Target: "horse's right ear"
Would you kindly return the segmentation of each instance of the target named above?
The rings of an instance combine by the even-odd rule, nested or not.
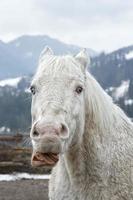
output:
[[[90,60],[88,55],[86,49],[84,49],[78,53],[75,57],[75,58],[80,64],[84,71],[84,69],[88,66],[86,65],[90,64]]]
[[[45,57],[45,56],[49,56],[54,55],[54,53],[52,49],[50,47],[46,46],[42,51],[39,58],[39,62],[42,62]]]

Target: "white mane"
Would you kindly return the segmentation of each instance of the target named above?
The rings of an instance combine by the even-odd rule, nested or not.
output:
[[[93,119],[94,122],[103,130],[107,129],[108,130],[113,127],[115,126],[124,125],[127,120],[127,123],[131,123],[131,121],[119,107],[115,104],[114,103],[111,97],[105,92],[94,78],[88,73],[87,72],[86,95],[86,105],[88,113],[88,118],[90,115],[90,110],[92,115],[91,121]],[[121,124],[122,123],[124,124]]]

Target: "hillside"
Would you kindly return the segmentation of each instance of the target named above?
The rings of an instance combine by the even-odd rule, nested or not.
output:
[[[66,44],[58,40],[45,35],[31,36],[25,35],[7,43],[0,41],[0,79],[27,75],[31,74],[35,71],[40,53],[43,49],[45,46],[49,46],[54,50],[55,54],[63,54],[70,53],[74,54],[78,52],[82,47],[80,47],[73,45]],[[90,49],[87,49],[89,54],[90,55],[92,56],[96,55],[96,52]]]
[[[91,73],[95,76],[98,81],[106,91],[110,95],[111,95],[116,103],[132,118],[133,118],[133,45],[131,46],[122,48],[109,54],[102,53],[102,54],[92,59],[91,69]]]
[[[132,80],[133,78],[133,44],[132,46],[126,47],[119,49],[118,50],[108,54],[103,53],[92,59],[91,67],[91,71],[104,88],[110,87],[114,86],[115,87],[120,85],[123,80]]]

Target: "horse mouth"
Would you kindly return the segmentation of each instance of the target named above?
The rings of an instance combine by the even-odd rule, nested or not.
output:
[[[58,162],[59,158],[59,154],[48,152],[50,153],[48,153],[37,152],[33,154],[31,160],[31,162],[32,166],[36,167],[47,166],[51,167],[56,166],[54,165]]]

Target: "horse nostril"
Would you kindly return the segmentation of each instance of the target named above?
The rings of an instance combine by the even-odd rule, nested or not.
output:
[[[61,125],[61,129],[60,133],[63,138],[64,138],[68,137],[69,133],[68,135],[68,129],[66,125],[62,124]]]
[[[62,132],[66,131],[66,128],[64,124],[62,124],[61,127],[61,132]]]
[[[39,133],[35,130],[33,133],[33,137],[35,137],[39,136]]]

